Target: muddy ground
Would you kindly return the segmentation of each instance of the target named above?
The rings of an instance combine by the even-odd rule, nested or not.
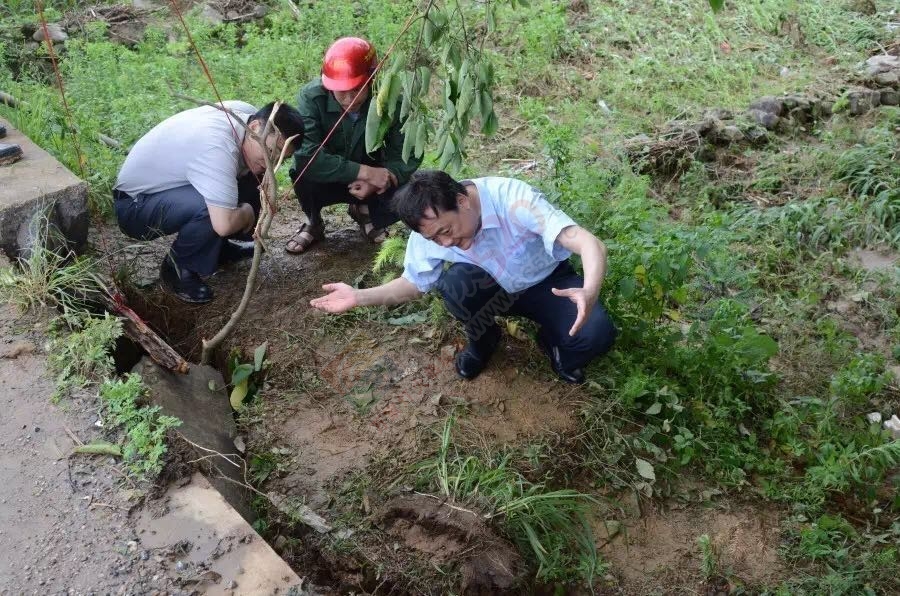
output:
[[[40,331],[47,321],[22,316],[7,305],[0,305],[0,401],[4,413],[0,419],[0,554],[0,594],[150,594],[154,593],[189,594],[192,589],[179,586],[176,555],[166,546],[150,551],[143,547],[130,513],[138,502],[139,491],[126,478],[115,458],[71,455],[77,441],[88,442],[101,436],[95,399],[87,393],[58,404],[50,403],[55,384],[46,371],[45,339]]]
[[[303,215],[290,203],[277,215],[260,273],[259,285],[242,324],[216,360],[224,372],[229,351],[238,349],[249,362],[255,347],[267,341],[269,365],[265,387],[241,421],[250,454],[277,455],[277,469],[258,487],[267,493],[297,499],[331,521],[351,519],[349,533],[365,530],[359,545],[327,543],[306,530],[271,525],[268,537],[287,560],[305,571],[318,567],[315,583],[356,591],[408,590],[417,593],[439,593],[442,583],[413,585],[443,563],[457,563],[453,529],[423,530],[421,525],[402,521],[411,515],[384,512],[389,495],[407,494],[399,485],[412,464],[431,456],[438,446],[437,434],[452,409],[458,415],[454,441],[475,448],[546,442],[554,445],[578,432],[579,404],[588,398],[584,390],[558,382],[532,342],[505,335],[499,351],[487,370],[474,382],[461,381],[453,371],[452,356],[464,345],[460,329],[452,323],[397,325],[386,322],[393,314],[377,308],[334,318],[307,307],[326,282],[378,283],[369,270],[376,249],[363,240],[350,220],[336,207],[327,215],[329,239],[302,257],[285,254],[283,244]],[[776,514],[745,505],[710,512],[697,505],[671,512],[641,509],[634,495],[614,495],[636,505],[597,514],[604,519],[614,518],[626,530],[611,539],[601,519],[596,533],[602,556],[612,564],[603,584],[607,593],[693,593],[704,590],[696,538],[707,532],[721,546],[725,562],[736,576],[753,586],[777,578],[783,570],[773,562],[778,543]],[[132,270],[132,279],[141,288],[132,294],[133,305],[178,349],[196,361],[201,338],[211,336],[226,320],[243,291],[248,262],[220,271],[210,282],[218,298],[208,306],[178,304],[157,287],[155,268],[169,243],[130,244],[113,229],[103,232]],[[493,535],[496,548],[484,557],[498,559],[503,542]],[[427,519],[430,514],[427,501],[420,502],[417,517]],[[372,544],[373,525],[386,533]],[[464,570],[454,581],[466,581]]]

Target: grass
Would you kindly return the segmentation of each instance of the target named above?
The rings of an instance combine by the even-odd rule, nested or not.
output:
[[[890,41],[884,22],[890,3],[875,2],[879,15],[859,15],[848,3],[765,0],[729,3],[715,16],[704,2],[656,0],[639,5],[621,0],[565,3],[535,0],[526,6],[503,3],[496,8],[501,34],[484,46],[496,65],[498,86],[494,101],[502,122],[496,137],[471,136],[461,175],[510,174],[528,179],[610,246],[610,269],[601,297],[622,331],[615,351],[589,369],[589,392],[578,405],[580,428],[547,458],[533,444],[522,458],[507,449],[476,451],[453,444],[448,425],[437,448],[440,454],[420,467],[419,484],[485,512],[530,556],[536,575],[549,582],[587,581],[601,569],[578,518],[594,505],[572,486],[592,496],[630,486],[657,498],[677,494],[685,474],[712,489],[776,503],[794,515],[785,525],[785,555],[800,571],[796,578],[768,588],[771,594],[896,592],[896,581],[882,571],[895,564],[896,515],[897,442],[863,418],[867,412],[896,410],[900,395],[888,368],[899,363],[900,317],[896,274],[861,271],[850,259],[854,249],[900,251],[900,168],[897,164],[899,109],[886,107],[858,119],[841,114],[803,130],[774,135],[765,147],[720,149],[716,163],[692,163],[681,178],[638,176],[618,147],[637,133],[654,134],[671,119],[698,120],[709,107],[741,111],[759,95],[804,92],[838,98],[859,63]],[[130,144],[163,117],[188,105],[171,95],[172,90],[207,99],[213,96],[183,37],[152,26],[134,49],[111,44],[99,35],[70,41],[62,60],[63,75],[86,161],[93,209],[108,214],[109,189],[124,156],[95,141],[98,131]],[[223,95],[261,103],[275,96],[291,100],[301,84],[318,73],[318,58],[331,40],[351,31],[386,47],[404,19],[406,6],[367,0],[350,4],[311,3],[297,19],[279,8],[257,24],[212,26],[188,20]],[[0,59],[16,68],[0,69],[0,88],[29,101],[24,109],[0,111],[69,166],[78,169],[68,125],[41,60],[24,59],[17,41],[1,30]],[[58,304],[84,275],[46,254],[4,287],[25,305]],[[449,319],[436,302],[389,313],[368,311],[328,319],[318,332],[337,338],[360,326],[393,323],[445,325]],[[394,275],[403,261],[400,237],[381,248],[373,275]],[[13,20],[34,21],[21,2],[4,7]],[[263,481],[273,474],[272,462],[260,460],[254,468]],[[425,165],[436,163],[440,153],[431,147]],[[69,5],[58,1],[50,7],[58,15]],[[482,5],[461,4],[476,17]],[[321,387],[313,374],[303,386]]]
[[[511,463],[512,454],[490,454],[486,456],[460,453],[451,441],[455,417],[452,413],[443,425],[439,450],[435,458],[420,463],[417,475],[423,489],[438,489],[441,495],[465,506],[471,506],[483,512],[485,519],[496,520],[504,532],[536,562],[536,580],[544,582],[568,582],[578,578],[590,587],[595,576],[604,569],[596,551],[595,542],[585,516],[594,499],[589,495],[570,489],[549,490],[543,482],[530,482]]]

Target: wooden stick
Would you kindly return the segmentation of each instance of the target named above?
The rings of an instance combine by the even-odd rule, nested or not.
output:
[[[118,314],[123,317],[123,330],[126,336],[140,345],[156,363],[168,370],[184,374],[188,372],[189,366],[186,360],[147,325],[134,311],[112,299],[105,292],[101,292],[100,297],[107,309]]]

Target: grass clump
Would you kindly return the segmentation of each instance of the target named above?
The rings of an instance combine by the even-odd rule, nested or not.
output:
[[[122,322],[117,318],[106,312],[103,317],[92,317],[88,315],[74,315],[64,318],[56,319],[51,327],[52,338],[49,359],[50,368],[56,373],[56,389],[54,397],[58,399],[74,390],[83,388],[92,383],[98,383],[112,375],[116,370],[110,350],[114,343],[122,334]]]
[[[455,416],[451,414],[443,426],[440,448],[435,458],[421,463],[418,469],[418,482],[423,489],[437,489],[444,496],[482,511],[484,519],[496,521],[504,533],[515,542],[536,566],[537,581],[562,583],[581,580],[590,586],[594,577],[604,569],[595,547],[593,535],[584,516],[594,499],[590,496],[571,489],[549,490],[544,482],[531,482],[513,467],[511,452],[484,456],[462,454],[451,441]]]
[[[100,397],[103,411],[106,418],[106,426],[123,430],[124,435],[122,451],[126,469],[131,476],[143,480],[151,479],[157,476],[162,469],[164,456],[167,450],[166,435],[169,430],[177,427],[182,423],[178,418],[161,414],[160,406],[147,406],[141,404],[144,388],[140,375],[130,373],[123,379],[113,379],[105,381],[100,388]]]

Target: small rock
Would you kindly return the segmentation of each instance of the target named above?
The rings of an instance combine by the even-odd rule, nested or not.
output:
[[[882,417],[880,412],[872,412],[866,415],[866,419],[871,423],[881,423]]]
[[[140,559],[141,561],[145,561],[149,560],[150,556],[150,555],[149,551],[145,550],[140,553]]]
[[[226,589],[235,589],[239,586],[235,580],[231,580],[225,585]]]
[[[614,520],[604,520],[604,528],[607,534],[607,540],[611,540],[620,533],[622,525],[620,521]]]
[[[880,93],[867,90],[865,91],[856,91],[848,94],[849,106],[849,113],[852,115],[861,115],[866,113],[876,107],[880,104]]]
[[[895,414],[888,420],[884,422],[884,428],[889,431],[890,431],[894,438],[895,439],[900,439],[900,418]]]
[[[745,137],[744,133],[736,126],[730,125],[724,127],[718,136],[719,139],[728,143],[735,143],[743,141]]]
[[[780,116],[784,111],[784,105],[781,99],[771,96],[764,96],[752,102],[749,106],[749,110],[758,110],[771,113]]]
[[[885,54],[873,56],[866,61],[867,73],[871,76],[890,71],[900,71],[900,56],[896,56]]]
[[[254,8],[253,13],[254,18],[262,18],[267,15],[269,10],[268,7],[262,4],[259,4]]]
[[[608,115],[612,114],[612,110],[611,109],[604,100],[600,99],[597,102],[597,104],[600,109],[604,114]]]
[[[812,110],[813,116],[818,119],[830,118],[833,113],[834,102],[822,100],[824,101],[813,103]]]
[[[276,552],[283,553],[286,549],[288,545],[288,539],[284,536],[279,534],[276,538],[273,544],[273,547]]]
[[[888,72],[878,73],[871,78],[877,85],[890,87],[897,86],[900,82],[900,74],[896,71],[890,71]]]
[[[773,112],[753,108],[753,109],[748,110],[747,115],[756,123],[768,130],[775,130],[778,125],[780,118]]]
[[[47,26],[47,32],[52,42],[62,42],[67,40],[68,36],[59,23],[49,23]],[[45,41],[44,27],[39,27],[32,36],[32,39],[37,42],[41,42]]]
[[[703,137],[708,136],[712,131],[716,130],[717,119],[708,117],[694,124],[691,127],[697,134]]]
[[[790,110],[789,114],[789,118],[795,122],[799,124],[805,124],[811,121],[811,117],[809,112],[805,108],[797,106]]]
[[[732,111],[724,108],[712,108],[714,109],[707,110],[704,115],[705,118],[711,118],[717,120],[731,120],[735,117]]]
[[[218,25],[224,23],[224,16],[220,11],[208,4],[205,4],[200,14],[200,19],[212,25]]]
[[[751,126],[744,131],[746,139],[753,145],[764,145],[768,140],[768,134],[765,128],[755,126]]]
[[[787,77],[791,75],[791,72],[789,68],[785,66],[781,68],[779,73],[781,77]]]
[[[889,89],[881,89],[879,95],[880,105],[891,106],[897,106],[900,102],[900,94],[897,90]]]

